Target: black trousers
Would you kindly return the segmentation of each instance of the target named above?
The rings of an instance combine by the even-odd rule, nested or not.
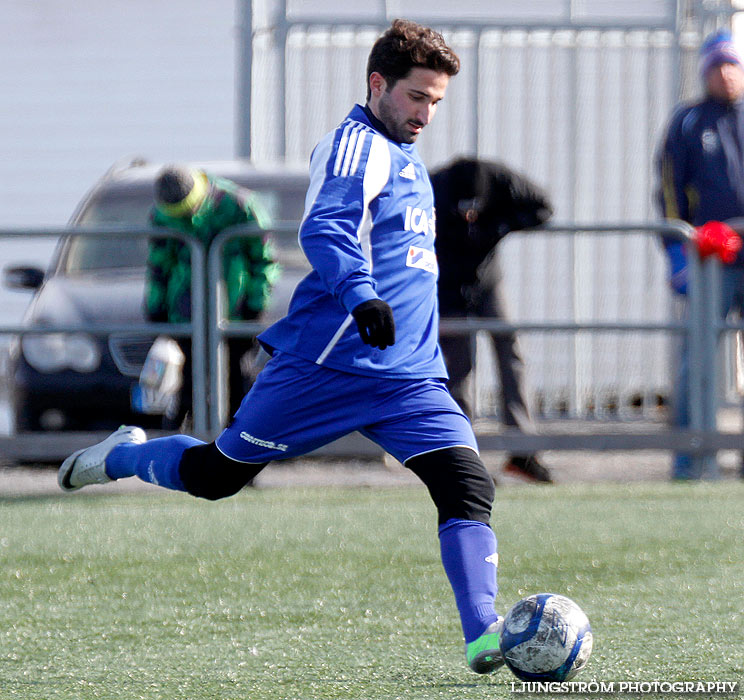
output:
[[[527,433],[534,432],[535,428],[525,395],[524,382],[524,363],[515,332],[491,335],[495,351],[501,386],[501,412],[503,424],[517,428]],[[506,320],[508,316],[501,289],[502,275],[495,254],[481,266],[476,284],[462,291],[462,304],[457,308],[441,307],[440,312],[443,317],[493,317]],[[473,368],[474,351],[468,335],[440,336],[440,343],[449,375],[448,389],[467,415],[473,418],[469,378]]]

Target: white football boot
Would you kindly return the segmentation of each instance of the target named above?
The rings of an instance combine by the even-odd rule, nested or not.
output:
[[[105,471],[105,460],[113,449],[119,444],[128,443],[140,444],[146,442],[146,434],[141,428],[133,426],[123,426],[99,443],[77,451],[64,460],[58,472],[57,479],[59,487],[65,491],[71,492],[91,484],[102,484],[111,481]]]

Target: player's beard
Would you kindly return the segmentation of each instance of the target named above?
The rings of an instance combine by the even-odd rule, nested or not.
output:
[[[378,116],[390,135],[396,142],[409,144],[415,142],[419,133],[412,133],[407,127],[409,119],[400,117],[395,111],[387,92],[381,96],[377,106]]]

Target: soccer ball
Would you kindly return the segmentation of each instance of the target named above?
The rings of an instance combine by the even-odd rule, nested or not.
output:
[[[500,640],[500,648],[507,665],[519,679],[529,681],[563,681],[571,678],[586,665],[592,649],[593,637],[588,618],[577,604],[565,596],[548,593],[543,593],[530,596],[519,601],[509,610],[504,620],[504,625]]]

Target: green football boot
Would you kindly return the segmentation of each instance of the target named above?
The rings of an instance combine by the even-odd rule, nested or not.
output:
[[[471,669],[478,674],[487,674],[496,671],[505,663],[499,645],[500,636],[503,626],[503,618],[499,618],[487,628],[481,636],[466,645],[466,660]]]

